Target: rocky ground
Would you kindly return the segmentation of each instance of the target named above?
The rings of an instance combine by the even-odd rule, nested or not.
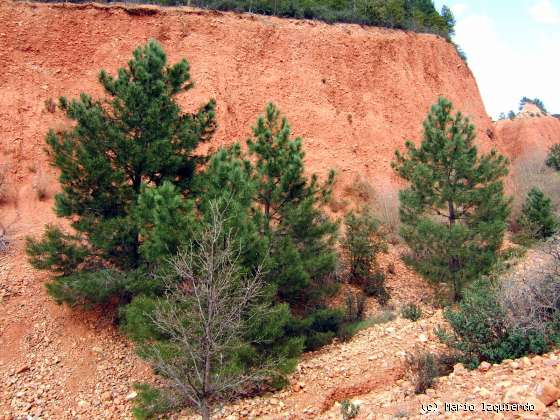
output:
[[[382,257],[382,267],[386,269],[391,262],[395,265],[395,274],[389,274],[388,282],[393,295],[392,303],[396,318],[361,331],[349,342],[334,343],[316,352],[306,354],[291,377],[289,386],[281,392],[236,402],[222,408],[217,417],[225,419],[263,418],[268,419],[341,418],[339,401],[348,399],[360,406],[358,418],[368,419],[443,415],[447,418],[560,418],[560,382],[560,351],[492,366],[484,363],[479,370],[470,372],[458,364],[448,377],[441,378],[424,395],[416,395],[406,360],[408,355],[422,348],[437,353],[445,350],[434,334],[434,328],[444,322],[440,311],[429,309],[433,297],[423,281],[399,260],[400,248],[392,247],[390,253]],[[49,419],[92,418],[122,419],[131,417],[130,411],[135,395],[132,388],[134,382],[155,380],[148,367],[136,357],[131,344],[119,334],[110,317],[100,310],[87,313],[55,305],[46,295],[43,284],[45,276],[28,267],[18,242],[0,260],[1,307],[0,318],[0,419],[39,418]],[[515,402],[532,405],[534,411],[503,412],[481,411],[483,403],[496,404]],[[397,308],[413,300],[424,308],[423,318],[414,323],[399,316]],[[445,412],[445,402],[469,404],[463,407],[475,411]],[[379,308],[373,303],[369,308],[370,317],[379,313]],[[530,253],[528,257],[537,261],[539,257]],[[190,417],[186,412],[175,418]]]
[[[12,249],[9,255],[0,256],[0,419],[39,418],[52,419],[89,418],[130,418],[130,400],[134,397],[132,386],[133,382],[151,379],[150,369],[137,358],[130,343],[122,337],[111,323],[111,319],[98,311],[86,313],[55,305],[46,295],[43,284],[44,276],[29,268],[24,258],[18,250]]]
[[[47,276],[29,267],[23,252],[23,237],[16,237],[8,253],[0,257],[0,374],[3,379],[0,383],[0,414],[9,419],[30,416],[38,418],[130,418],[131,402],[135,396],[132,387],[134,382],[154,380],[149,367],[136,357],[132,346],[113,325],[109,310],[100,309],[88,312],[57,305],[46,295],[44,284]],[[257,417],[280,414],[318,416],[343,397],[368,392],[386,386],[402,377],[405,353],[416,344],[431,347],[438,345],[433,338],[429,321],[411,322],[397,317],[394,321],[362,331],[350,342],[332,344],[318,352],[306,354],[286,390],[273,396],[246,401],[225,408],[222,415]],[[401,248],[392,248],[390,253],[381,257],[382,268],[386,270],[389,264],[394,263],[394,274],[388,273],[388,284],[393,296],[391,303],[395,315],[403,304],[415,301],[424,307],[426,314],[430,315],[428,303],[433,297],[423,280],[405,266],[399,259]],[[373,316],[379,312],[379,306],[372,300],[368,305],[368,315]]]

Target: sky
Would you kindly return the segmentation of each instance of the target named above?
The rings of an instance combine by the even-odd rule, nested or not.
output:
[[[510,109],[517,112],[520,99],[524,96],[531,98],[540,97],[549,112],[560,114],[560,0],[435,0],[434,3],[439,11],[444,4],[450,7],[456,17],[456,23],[454,41],[461,46],[467,57],[467,61],[477,81],[487,112],[495,118],[502,112],[507,113]]]

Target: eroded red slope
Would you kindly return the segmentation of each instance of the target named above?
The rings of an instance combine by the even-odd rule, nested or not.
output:
[[[491,123],[485,112],[475,81],[470,71],[457,55],[452,45],[435,36],[351,25],[328,25],[324,23],[181,9],[134,8],[130,9],[89,5],[77,6],[4,3],[0,7],[0,62],[4,63],[0,77],[0,133],[1,157],[18,166],[18,177],[26,176],[22,162],[45,161],[42,152],[44,134],[48,128],[62,124],[62,120],[45,109],[44,100],[62,95],[72,97],[83,91],[100,94],[96,79],[100,67],[112,72],[127,62],[133,49],[150,38],[157,38],[164,46],[172,63],[184,57],[189,60],[197,88],[183,99],[186,107],[193,107],[212,97],[217,99],[219,128],[214,144],[218,145],[245,138],[268,101],[276,102],[289,119],[295,133],[304,137],[308,160],[313,170],[337,169],[344,181],[350,173],[358,173],[379,183],[386,183],[392,176],[389,164],[396,147],[401,147],[405,138],[418,138],[426,112],[440,94],[450,98],[458,109],[471,116],[479,131],[479,142],[488,144],[487,130],[491,130]]]

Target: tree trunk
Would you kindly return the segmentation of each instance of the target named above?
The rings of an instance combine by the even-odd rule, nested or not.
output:
[[[458,272],[460,268],[460,263],[457,257],[453,256],[448,259],[448,266],[452,277],[453,285],[453,301],[456,302],[459,300],[459,293],[458,295],[459,287],[458,278],[456,277]],[[449,221],[449,228],[451,229],[454,225],[456,221],[456,214],[454,204],[452,201],[448,201]]]
[[[453,300],[454,302],[458,302],[459,298],[459,291],[460,287],[459,282],[457,276],[460,266],[459,261],[456,257],[451,257],[449,261],[449,268],[452,275],[453,285]]]
[[[204,398],[201,402],[200,409],[200,413],[203,420],[210,420],[211,418],[210,414],[210,410],[207,403],[205,399]]]

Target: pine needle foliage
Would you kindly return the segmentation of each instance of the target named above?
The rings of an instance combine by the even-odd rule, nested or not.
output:
[[[70,235],[55,227],[49,228],[42,240],[28,239],[27,252],[33,266],[58,274],[48,290],[58,301],[76,303],[76,299],[83,301],[99,301],[96,290],[83,283],[92,282],[103,286],[99,293],[108,298],[110,294],[128,301],[131,297],[131,289],[124,290],[106,278],[101,282],[96,272],[108,269],[120,272],[132,272],[144,269],[147,260],[141,251],[143,244],[142,223],[138,221],[137,207],[143,184],[158,186],[168,183],[166,194],[170,194],[173,186],[183,194],[188,194],[196,168],[205,160],[194,152],[200,143],[209,140],[215,129],[214,110],[215,105],[212,100],[192,114],[183,113],[176,101],[176,96],[193,88],[186,59],[169,66],[164,51],[156,41],[151,40],[144,46],[136,49],[126,68],[119,69],[115,78],[102,69],[98,77],[105,95],[102,99],[95,99],[85,93],[70,101],[62,97],[59,106],[74,126],[59,132],[49,131],[46,138],[51,163],[59,169],[62,191],[55,198],[55,211],[58,217],[69,219],[74,234]]]
[[[510,199],[505,196],[502,178],[508,173],[508,160],[494,151],[480,156],[474,143],[475,127],[459,112],[453,115],[451,102],[442,97],[432,107],[423,125],[424,129],[423,140],[418,147],[410,141],[406,141],[406,153],[397,152],[392,165],[397,174],[409,183],[409,187],[400,192],[400,216],[402,224],[401,234],[413,252],[415,265],[419,271],[435,281],[448,283],[452,289],[454,300],[458,300],[464,286],[489,270],[495,262],[506,228],[506,220],[510,211]]]

